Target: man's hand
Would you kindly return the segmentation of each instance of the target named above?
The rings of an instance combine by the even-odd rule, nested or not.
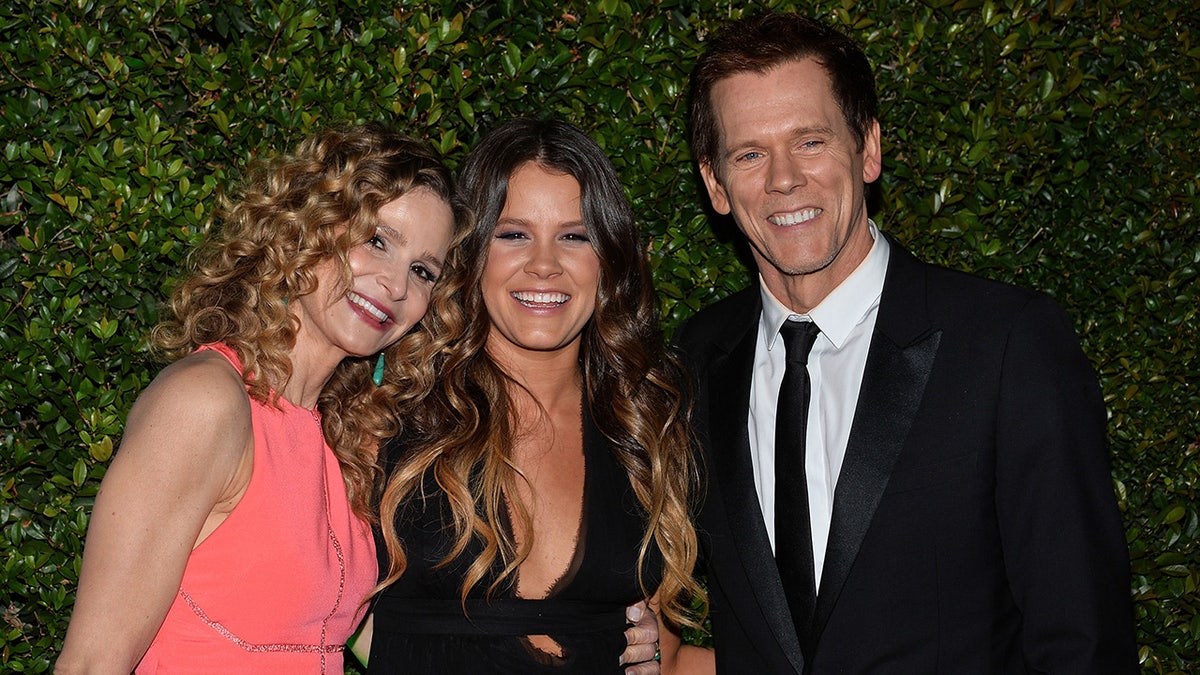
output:
[[[646,602],[642,601],[628,607],[626,613],[628,621],[632,624],[625,632],[628,646],[621,656],[620,664],[629,666],[624,670],[627,675],[658,675],[660,671],[659,663],[655,658],[658,653],[658,642],[659,632],[657,618],[649,609]]]

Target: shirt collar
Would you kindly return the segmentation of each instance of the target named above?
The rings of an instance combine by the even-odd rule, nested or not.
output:
[[[822,333],[839,350],[854,329],[878,302],[881,295],[889,256],[889,245],[885,237],[881,237],[874,222],[868,219],[868,228],[873,240],[873,244],[867,255],[855,270],[815,307],[806,314],[796,314],[789,309],[768,290],[760,274],[759,279],[763,310],[760,317],[760,323],[767,350],[773,350],[783,323],[792,317],[816,322]]]

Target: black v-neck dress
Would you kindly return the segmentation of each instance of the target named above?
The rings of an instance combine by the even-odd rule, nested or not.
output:
[[[516,598],[515,583],[511,581],[487,598],[487,587],[501,568],[496,564],[487,580],[473,587],[464,614],[460,596],[464,573],[483,547],[478,540],[449,565],[438,567],[453,543],[452,519],[447,501],[431,478],[426,481],[426,499],[415,496],[402,505],[394,522],[410,562],[402,578],[382,592],[374,602],[374,627],[368,672],[372,674],[431,673],[551,673],[620,674],[619,656],[625,648],[625,607],[644,598],[637,579],[637,555],[647,521],[626,477],[584,408],[583,424],[585,467],[584,504],[575,553],[570,566],[545,599]],[[662,554],[652,545],[648,551],[645,584],[651,594],[661,580]],[[525,636],[548,635],[562,647],[562,657],[553,657],[533,647]],[[388,449],[389,459],[402,462],[403,448],[394,444]],[[381,572],[388,568],[386,549],[378,538]]]

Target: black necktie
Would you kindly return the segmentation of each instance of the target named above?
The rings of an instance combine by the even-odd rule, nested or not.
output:
[[[775,464],[775,525],[776,561],[794,623],[806,659],[812,659],[813,620],[816,603],[815,578],[805,463],[806,430],[810,396],[810,384],[807,368],[808,355],[820,331],[815,323],[787,320],[779,331],[786,347],[786,368],[780,389],[776,417]]]

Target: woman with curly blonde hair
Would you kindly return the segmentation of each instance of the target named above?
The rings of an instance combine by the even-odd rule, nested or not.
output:
[[[445,281],[445,311],[437,311],[432,331],[449,337],[447,345],[429,353],[439,377],[427,394],[404,402],[400,411],[405,427],[386,452],[391,471],[381,505],[383,589],[375,600],[370,672],[619,673],[626,604],[648,597],[666,620],[695,626],[687,602],[704,594],[691,575],[698,550],[690,513],[697,477],[689,431],[683,370],[664,350],[646,253],[615,171],[597,143],[566,122],[520,119],[504,124],[482,141],[465,163],[460,187],[478,219],[474,230],[455,251]]]
[[[57,667],[58,672],[343,672],[343,645],[362,620],[365,599],[379,578],[370,526],[377,482],[376,454],[380,440],[395,433],[396,411],[413,381],[428,381],[416,356],[431,339],[420,327],[452,241],[470,219],[454,197],[450,174],[429,146],[379,126],[322,132],[303,142],[294,153],[256,166],[235,198],[225,198],[218,213],[219,235],[200,254],[195,273],[173,293],[174,317],[155,328],[155,344],[176,360],[151,383],[131,410],[122,443],[100,487],[87,538],[75,609]]]

